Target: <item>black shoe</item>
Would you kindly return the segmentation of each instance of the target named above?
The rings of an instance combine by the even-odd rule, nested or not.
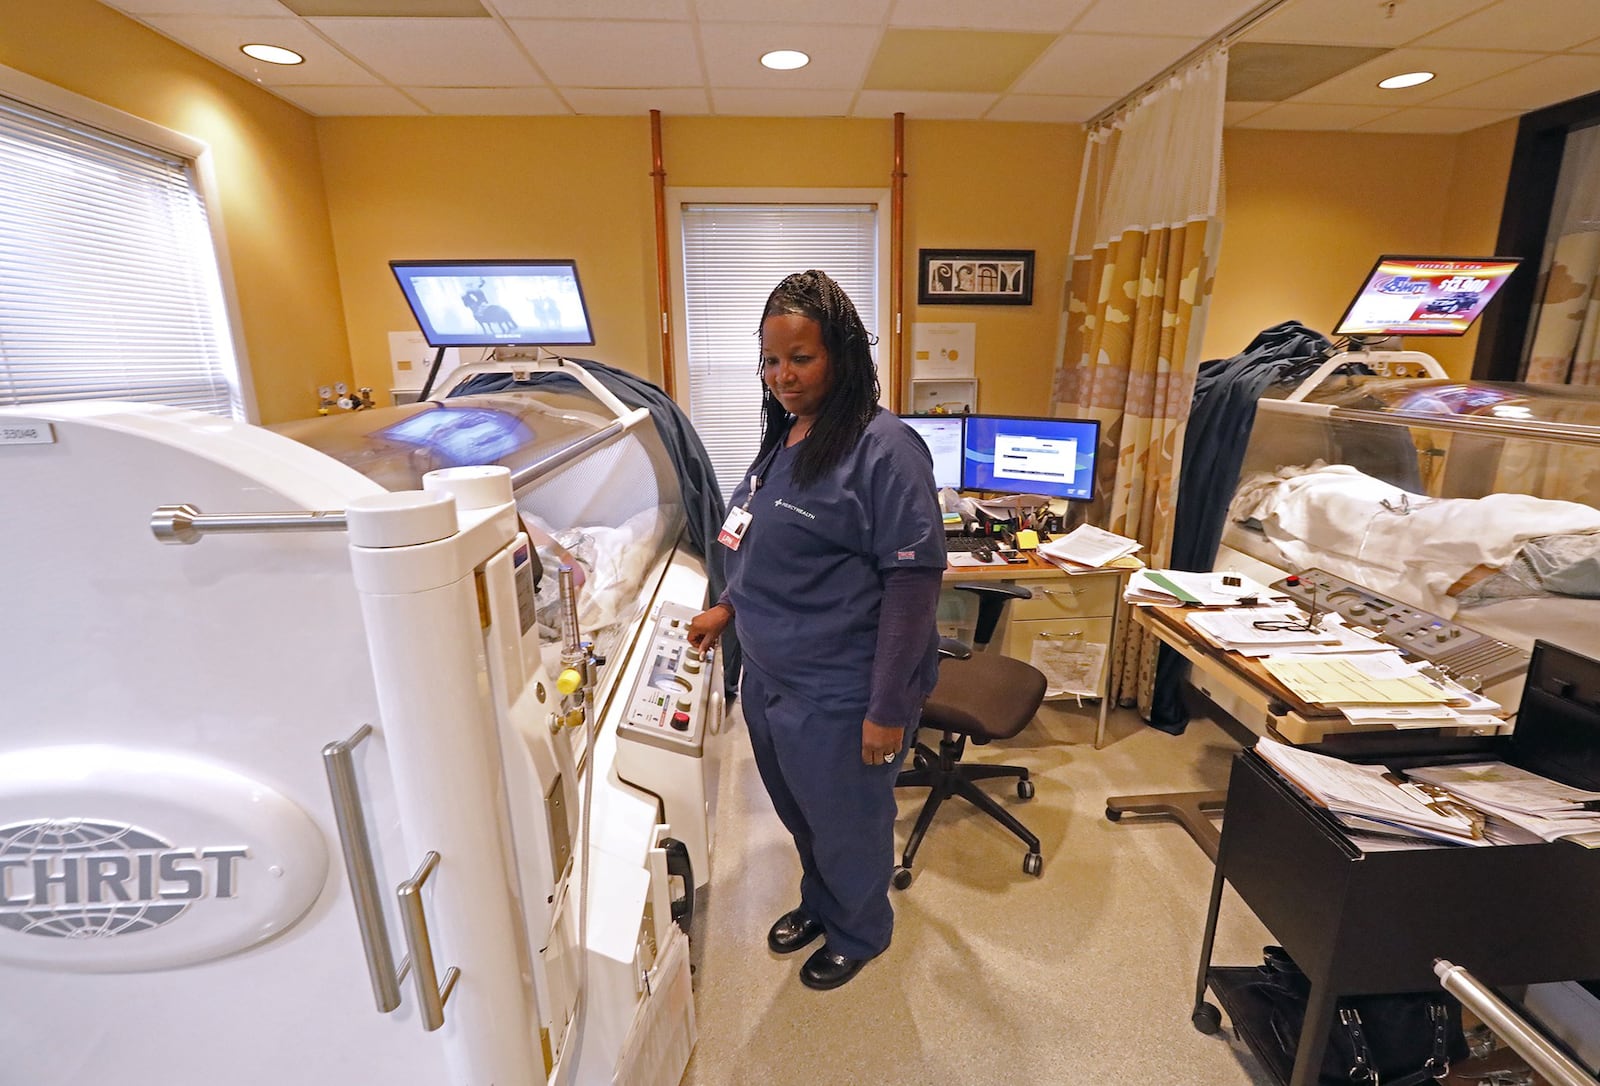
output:
[[[781,916],[769,930],[767,941],[770,949],[779,954],[787,954],[800,950],[825,932],[823,924],[806,913],[803,908],[798,908]]]
[[[810,956],[802,968],[800,974],[801,982],[809,988],[824,990],[837,988],[852,979],[868,959],[853,959],[833,952],[825,945]]]

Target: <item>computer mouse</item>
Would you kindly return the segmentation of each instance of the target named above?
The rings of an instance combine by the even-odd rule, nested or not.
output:
[[[972,551],[974,556],[979,562],[987,564],[993,559],[993,551],[987,546],[979,546]]]

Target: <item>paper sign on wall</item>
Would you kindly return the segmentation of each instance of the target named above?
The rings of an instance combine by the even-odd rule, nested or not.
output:
[[[976,327],[975,323],[913,322],[911,375],[912,379],[971,378],[975,376],[975,341]]]
[[[438,349],[428,345],[421,332],[390,331],[388,335],[392,375],[391,388],[395,390],[421,390]],[[445,352],[435,384],[437,388],[446,374],[460,364],[459,349],[449,348]]]
[[[1107,647],[1104,643],[1084,642],[1075,638],[1063,638],[1039,636],[1032,643],[1030,663],[1046,676],[1048,698],[1065,694],[1096,696],[1100,695],[1100,683]]]

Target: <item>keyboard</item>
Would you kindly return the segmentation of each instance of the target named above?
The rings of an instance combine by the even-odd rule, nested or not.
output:
[[[946,553],[959,552],[971,553],[981,547],[985,547],[993,550],[998,549],[1001,545],[998,539],[994,537],[955,535],[947,535],[945,543]]]

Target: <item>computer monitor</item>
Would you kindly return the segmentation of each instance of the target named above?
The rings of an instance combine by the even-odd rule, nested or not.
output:
[[[901,415],[902,419],[915,431],[932,453],[935,485],[940,488],[959,489],[962,485],[963,415]]]
[[[1035,494],[1075,501],[1089,501],[1093,498],[1099,422],[1092,419],[1045,418],[975,414],[966,416],[963,446],[962,488],[1008,494]]]
[[[595,344],[575,264],[573,260],[482,260],[478,261],[390,261],[390,265],[427,342],[435,347],[511,346],[586,346]]]
[[[1459,336],[1465,333],[1521,261],[1518,257],[1452,258],[1385,255],[1379,258],[1337,325],[1334,334],[1359,338],[1401,336]]]

